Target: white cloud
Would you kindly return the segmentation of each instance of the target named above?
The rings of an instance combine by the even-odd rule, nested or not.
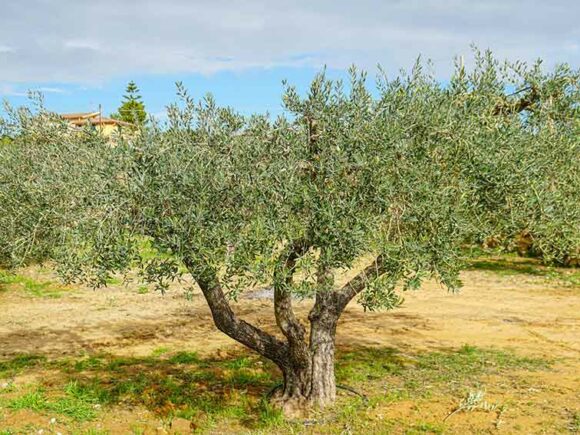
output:
[[[27,96],[28,92],[23,91],[16,89],[13,85],[5,83],[0,83],[0,97],[10,97],[10,96],[14,97],[15,96],[20,97]]]
[[[453,55],[467,52],[471,43],[495,50],[498,55],[527,60],[543,57],[548,63],[569,62],[576,66],[580,64],[578,17],[580,13],[580,3],[576,0],[489,0],[476,2],[471,0],[296,0],[291,2],[271,0],[139,0],[84,2],[76,0],[23,0],[19,2],[3,2],[0,20],[0,80],[7,82],[66,82],[89,83],[120,75],[139,73],[180,73],[193,72],[209,74],[218,71],[282,66],[345,67],[353,62],[370,69],[379,62],[391,70],[409,66],[419,53],[432,58],[440,70],[448,69]]]
[[[22,86],[18,86],[11,83],[0,83],[0,97],[23,97],[28,96],[30,92],[39,92],[42,94],[67,94],[70,92],[62,88],[52,87],[39,87],[25,88]]]
[[[97,41],[86,40],[78,39],[73,39],[71,40],[64,41],[64,47],[70,49],[83,49],[97,51],[101,49],[101,44]]]
[[[43,94],[47,94],[51,93],[56,94],[63,94],[70,93],[66,90],[61,88],[51,87],[40,87],[32,90],[37,91]]]

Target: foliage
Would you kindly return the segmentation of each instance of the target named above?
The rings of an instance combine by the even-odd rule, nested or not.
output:
[[[445,417],[444,421],[453,415],[460,412],[472,412],[478,410],[488,412],[495,411],[497,407],[497,404],[490,403],[484,400],[485,392],[481,390],[475,391],[470,391],[466,397],[462,399],[456,409],[449,414]]]
[[[579,259],[580,239],[580,194],[580,152],[578,139],[580,131],[580,74],[566,65],[559,65],[547,74],[541,70],[541,60],[529,67],[522,63],[501,64],[487,52],[476,54],[476,72],[467,75],[460,67],[451,81],[450,90],[460,96],[466,88],[473,90],[460,100],[470,110],[485,110],[492,105],[496,116],[475,118],[478,125],[469,131],[471,145],[464,155],[464,172],[471,186],[472,202],[477,207],[479,230],[475,240],[483,241],[489,237],[509,248],[518,243],[522,253],[530,249],[547,263],[572,264]],[[505,97],[505,89],[515,90]]]
[[[119,108],[117,113],[113,114],[112,117],[130,123],[139,125],[145,123],[147,115],[144,104],[138,88],[134,81],[130,81],[127,86],[126,89],[122,104]]]
[[[7,145],[9,145],[13,140],[10,136],[4,135],[0,135],[0,146]]]
[[[457,286],[461,243],[497,234],[508,236],[528,230],[546,261],[564,261],[566,256],[578,250],[580,234],[578,134],[578,73],[563,65],[546,74],[537,65],[499,63],[488,53],[476,53],[476,65],[470,73],[459,63],[449,85],[443,87],[420,61],[410,73],[391,79],[382,71],[374,94],[367,89],[366,75],[352,68],[348,84],[318,75],[304,98],[289,84],[282,98],[289,116],[273,120],[263,115],[244,117],[229,108],[219,108],[210,95],[196,103],[179,84],[178,91],[182,104],[168,107],[169,122],[165,128],[156,124],[112,148],[98,135],[72,136],[41,107],[37,114],[23,109],[10,111],[12,123],[20,132],[12,146],[1,149],[0,190],[0,259],[11,266],[50,258],[57,261],[64,276],[104,285],[111,274],[140,265],[146,278],[164,287],[182,272],[178,265],[185,261],[197,276],[216,272],[232,298],[253,282],[272,282],[284,248],[294,241],[305,241],[308,247],[296,263],[299,278],[290,290],[306,296],[322,289],[315,277],[319,270],[341,271],[370,256],[384,258],[386,273],[367,285],[360,301],[368,308],[393,307],[401,302],[394,285],[415,289],[427,276],[435,276],[451,289]],[[524,112],[510,112],[520,95],[506,95],[506,89],[532,89],[542,97]],[[144,237],[161,256],[139,258]],[[126,102],[139,102],[136,86],[129,86]],[[322,287],[333,287],[332,277]]]
[[[35,101],[39,104],[35,113],[32,109],[7,107],[9,116],[1,124],[12,133],[16,140],[10,145],[2,148],[0,159],[2,163],[0,170],[0,202],[2,209],[0,216],[0,265],[15,265],[27,262],[38,262],[58,256],[57,252],[65,253],[64,247],[72,235],[66,227],[68,219],[81,211],[86,212],[88,207],[101,208],[90,199],[98,184],[98,172],[105,168],[106,156],[99,157],[99,148],[103,149],[105,141],[100,135],[87,131],[79,135],[71,134],[68,125],[57,116],[44,110],[41,101]],[[80,176],[75,167],[81,170],[93,167],[84,176]]]

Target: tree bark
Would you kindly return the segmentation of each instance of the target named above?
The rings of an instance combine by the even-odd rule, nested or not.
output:
[[[287,414],[293,414],[308,406],[308,400],[310,392],[311,372],[310,352],[305,340],[306,329],[296,317],[292,307],[291,289],[293,281],[293,277],[297,259],[308,249],[306,245],[299,242],[294,242],[279,260],[279,264],[274,277],[274,309],[277,325],[287,339],[288,347],[288,358],[285,364],[279,366],[284,376],[284,387],[281,397],[275,398]]]
[[[316,406],[323,407],[333,403],[336,399],[335,360],[335,338],[338,321],[349,302],[358,294],[365,289],[368,282],[387,272],[383,257],[378,256],[375,260],[349,282],[340,289],[335,291],[329,289],[325,282],[329,279],[327,271],[321,271],[319,278],[321,289],[316,295],[315,303],[309,315],[310,327],[310,338],[307,352],[308,362],[299,366],[291,365],[283,369],[285,381],[282,399],[284,410],[292,412],[297,405]],[[305,371],[309,368],[310,372]]]
[[[281,368],[284,375],[284,384],[282,392],[275,400],[281,407],[286,415],[294,415],[312,407],[324,407],[333,403],[336,398],[336,387],[334,367],[335,355],[335,340],[336,326],[338,318],[325,306],[311,312],[310,319],[311,326],[309,343],[304,353],[300,353],[301,358],[298,362],[294,357],[289,358],[288,363]]]
[[[286,415],[294,415],[299,414],[312,407],[324,407],[333,403],[336,398],[336,387],[334,366],[335,358],[335,339],[336,325],[334,321],[328,322],[329,318],[315,320],[311,322],[311,331],[307,357],[300,365],[288,364],[281,368],[285,377],[282,393],[273,400],[280,406]]]
[[[309,315],[309,319],[311,324],[310,339],[310,346],[312,365],[312,384],[310,396],[311,402],[322,407],[334,402],[336,397],[336,387],[334,367],[335,355],[335,342],[336,328],[341,312],[337,311],[338,307],[332,290],[324,290],[317,294],[315,304]]]
[[[286,259],[276,273],[274,289],[274,308],[277,324],[286,338],[285,342],[238,318],[233,311],[214,273],[209,268],[205,274],[193,275],[200,287],[210,308],[214,322],[218,329],[232,338],[274,362],[282,371],[284,379],[283,390],[272,400],[281,407],[286,415],[294,415],[300,413],[313,406],[322,407],[332,404],[336,398],[335,363],[335,339],[337,323],[347,304],[366,287],[367,282],[385,272],[382,258],[379,257],[341,289],[335,291],[322,284],[328,277],[328,273],[321,274],[321,287],[316,296],[314,305],[309,314],[310,330],[309,343],[305,341],[306,329],[294,315],[290,290],[295,262],[305,248],[292,249],[287,254]]]
[[[217,279],[215,274],[208,269],[204,275],[199,274],[193,275],[201,290],[207,302],[211,312],[214,323],[218,329],[230,337],[274,362],[279,366],[283,365],[287,361],[288,353],[288,345],[277,338],[243,320],[239,319],[233,311]],[[191,271],[194,268],[188,266]]]

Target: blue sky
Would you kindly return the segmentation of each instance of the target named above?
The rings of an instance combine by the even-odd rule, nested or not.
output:
[[[281,80],[286,79],[304,89],[316,72],[326,65],[331,76],[340,77],[352,62],[373,73],[378,62],[393,76],[401,68],[409,68],[418,54],[433,59],[438,76],[443,80],[450,71],[454,55],[468,55],[470,44],[492,49],[500,57],[532,61],[541,56],[549,66],[562,61],[580,67],[580,2],[576,0],[356,0],[297,0],[293,1],[261,0],[100,0],[95,2],[74,0],[2,0],[0,19],[0,97],[16,105],[26,104],[26,92],[30,89],[43,91],[47,107],[58,112],[90,111],[102,104],[105,114],[118,108],[127,81],[136,80],[149,112],[162,117],[165,105],[175,100],[175,81],[182,81],[196,98],[212,91],[219,104],[232,106],[245,113],[270,111],[273,115],[280,112]]]
[[[28,82],[18,85],[14,92],[3,97],[14,105],[24,105],[28,103],[27,89],[38,90],[43,93],[45,104],[49,109],[59,112],[92,111],[97,109],[100,103],[105,114],[113,113],[120,103],[128,81],[133,80],[137,83],[149,113],[163,119],[166,104],[176,101],[176,81],[182,81],[196,100],[211,92],[220,105],[229,105],[246,114],[268,112],[274,116],[283,112],[281,103],[282,81],[288,79],[300,89],[306,89],[314,76],[321,69],[312,67],[300,68],[259,68],[242,71],[221,71],[209,74],[191,73],[173,74],[136,74],[114,77],[100,83],[87,84],[50,82]],[[336,78],[345,78],[347,73],[343,70],[326,71],[328,76]]]

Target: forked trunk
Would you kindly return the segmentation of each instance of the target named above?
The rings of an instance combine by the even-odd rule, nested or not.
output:
[[[337,318],[324,304],[318,303],[310,316],[311,326],[308,352],[302,353],[303,357],[298,361],[294,358],[287,364],[281,366],[284,376],[284,386],[281,394],[273,400],[280,405],[286,415],[294,415],[299,414],[310,408],[315,407],[321,408],[334,403],[336,396],[336,386],[334,365],[335,359],[335,338]]]
[[[352,280],[337,291],[326,291],[327,284],[316,295],[316,301],[309,315],[310,327],[310,343],[305,342],[305,329],[295,317],[292,308],[291,294],[287,288],[291,283],[291,276],[283,273],[278,281],[287,284],[275,286],[274,306],[277,323],[288,341],[283,341],[261,329],[237,317],[229,304],[215,272],[209,265],[200,274],[192,261],[186,260],[186,264],[200,287],[210,308],[215,325],[227,335],[274,362],[282,370],[284,377],[284,387],[274,398],[288,416],[303,411],[313,406],[322,407],[332,404],[336,398],[336,388],[334,367],[335,351],[335,336],[338,319],[349,301],[364,289],[370,277],[381,276],[385,271],[383,259],[379,256]],[[293,250],[285,264],[287,270],[293,270],[296,259],[302,251],[302,248]],[[322,274],[323,282],[326,275]]]

